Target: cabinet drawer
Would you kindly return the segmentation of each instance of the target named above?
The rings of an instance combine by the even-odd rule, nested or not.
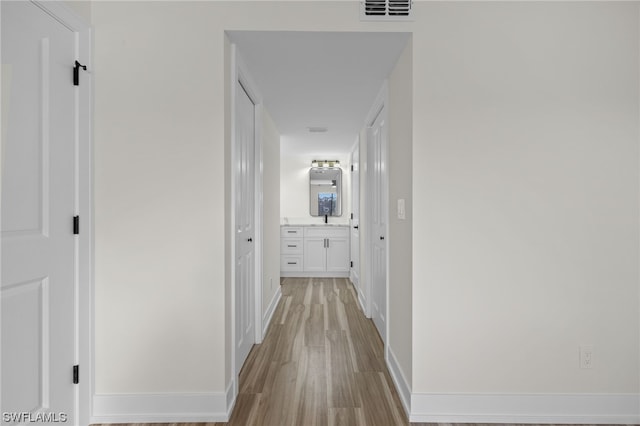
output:
[[[307,237],[332,238],[335,237],[349,237],[349,231],[348,227],[327,226],[325,227],[321,226],[304,227],[304,236]]]
[[[282,226],[281,229],[281,237],[286,238],[290,238],[290,237],[294,238],[298,237],[302,238],[303,234],[302,227],[298,227]]]
[[[302,259],[302,255],[281,255],[281,271],[303,271]]]
[[[281,254],[303,254],[303,238],[281,238]]]

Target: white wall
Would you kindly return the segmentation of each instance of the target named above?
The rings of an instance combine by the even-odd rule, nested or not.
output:
[[[279,287],[280,279],[280,136],[277,128],[266,108],[262,108],[263,128],[262,132],[263,154],[263,283],[263,310],[265,312]]]
[[[420,8],[424,34],[414,38],[416,57],[414,88],[414,224],[413,301],[414,392],[463,393],[639,393],[638,286],[638,3],[531,3],[431,3]],[[579,344],[594,344],[594,369],[578,369]]]
[[[91,12],[91,8],[92,2],[88,0],[64,0],[64,2],[72,11],[83,19],[88,23],[92,22]]]
[[[280,167],[280,212],[282,219],[287,218],[290,224],[299,224],[324,223],[324,217],[312,217],[309,213],[309,171],[313,158],[306,156],[301,156],[282,151]],[[339,160],[342,168],[342,215],[328,218],[329,223],[339,223],[348,224],[350,215],[350,195],[351,191],[349,153],[341,153],[326,159],[333,160]]]
[[[414,2],[414,23],[360,23],[357,17],[358,1],[287,2],[287,8],[267,2],[95,2],[92,7],[95,32],[95,185],[96,391],[105,393],[224,392],[231,378],[229,328],[229,245],[224,242],[226,210],[220,198],[229,181],[224,171],[226,110],[223,30],[413,31],[413,140],[412,379],[413,393],[638,393],[639,300],[638,275],[638,3],[554,2]],[[594,344],[596,367],[591,370],[578,370],[577,345]]]
[[[225,189],[223,129],[223,33],[209,41],[217,54],[203,55],[201,41],[207,33],[208,19],[200,13],[202,6],[171,3],[97,2],[92,5],[95,31],[94,55],[95,103],[95,389],[98,394],[119,394],[224,391],[225,350],[223,346],[225,326],[225,263],[223,194]]]
[[[389,257],[389,335],[388,344],[390,352],[398,363],[401,379],[411,386],[412,363],[411,342],[413,325],[412,324],[412,224],[413,220],[412,199],[413,188],[412,177],[412,132],[413,128],[412,113],[413,102],[412,43],[410,39],[388,79],[388,99],[389,144],[388,155],[389,185],[389,209],[388,213],[389,223],[388,249]],[[405,219],[398,219],[397,204],[398,199],[405,199]]]

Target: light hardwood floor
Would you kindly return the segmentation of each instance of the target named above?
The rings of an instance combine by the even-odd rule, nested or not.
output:
[[[347,279],[319,278],[285,278],[282,283],[282,298],[275,312],[269,329],[262,344],[254,346],[240,374],[240,390],[229,423],[175,423],[170,426],[282,426],[289,425],[312,426],[388,426],[409,424],[385,364],[382,343],[372,321],[365,317],[358,306],[354,289]],[[415,425],[458,426],[453,424],[420,423]],[[131,424],[127,426],[152,426]]]
[[[262,345],[254,346],[240,375],[240,393],[230,421],[231,425],[393,425],[408,424],[384,362],[382,343],[371,321],[365,318],[358,306],[353,288],[347,279],[321,278],[287,278],[282,281],[282,299],[275,313],[268,333]]]

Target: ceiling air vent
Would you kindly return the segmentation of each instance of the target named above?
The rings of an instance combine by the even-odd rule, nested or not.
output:
[[[400,20],[409,20],[412,4],[412,0],[361,0],[361,20],[370,21],[376,21],[389,20],[393,21]]]

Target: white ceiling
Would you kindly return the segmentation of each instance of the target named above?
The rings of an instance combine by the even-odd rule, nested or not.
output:
[[[409,37],[409,33],[364,33],[252,31],[233,31],[228,33],[231,41],[235,43],[263,100],[264,104],[274,120],[282,137],[281,151],[286,154],[326,158],[350,152],[359,131],[363,127],[365,118],[384,80],[392,70]],[[328,127],[327,133],[310,133],[307,127]]]

